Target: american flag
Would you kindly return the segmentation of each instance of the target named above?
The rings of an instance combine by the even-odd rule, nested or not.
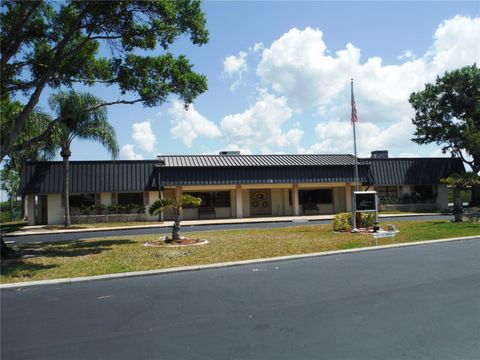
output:
[[[356,108],[356,103],[353,92],[353,87],[352,85],[352,90],[351,95],[352,103],[351,120],[352,125],[358,121],[357,113]]]

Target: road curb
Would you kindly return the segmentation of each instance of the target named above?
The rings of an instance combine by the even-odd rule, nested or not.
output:
[[[130,226],[95,228],[75,229],[53,230],[46,229],[39,231],[26,231],[22,233],[7,233],[2,236],[5,238],[9,237],[12,238],[26,236],[39,235],[44,236],[48,235],[78,233],[101,232],[124,230],[151,229],[159,228],[157,229],[171,228],[171,221],[161,223]],[[243,220],[231,219],[231,221],[225,222],[204,222],[194,221],[190,224],[188,222],[181,227],[200,226],[231,225],[248,224],[277,223],[295,223],[300,219],[306,223],[318,221],[329,221],[333,219],[334,215],[323,218],[317,219],[310,219],[304,216],[296,218],[294,217],[267,219],[269,218]],[[408,214],[379,214],[379,219],[392,218],[411,217],[438,216],[451,216],[451,214],[427,213],[420,213],[414,214],[410,213]]]
[[[420,241],[405,243],[392,244],[351,249],[329,251],[296,255],[291,255],[268,258],[245,260],[202,265],[196,265],[180,267],[121,273],[81,277],[44,280],[25,282],[4,284],[0,284],[0,290],[48,285],[60,285],[113,279],[167,274],[230,267],[254,264],[301,259],[307,258],[336,255],[388,249],[440,243],[480,239],[480,235],[472,236],[451,238]]]

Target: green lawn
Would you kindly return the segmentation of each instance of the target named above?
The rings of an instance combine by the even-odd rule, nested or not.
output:
[[[126,236],[91,239],[72,242],[28,245],[22,246],[22,252],[33,257],[4,262],[1,266],[1,283],[84,276],[204,264],[287,255],[309,253],[333,250],[355,248],[374,245],[373,235],[343,233],[333,233],[330,225],[312,225],[283,228],[201,232],[188,234],[189,237],[208,239],[210,244],[203,246],[177,247],[144,247],[144,243],[158,238],[158,236]],[[480,235],[480,223],[453,223],[446,221],[430,221],[390,222],[397,226],[400,231],[395,238],[395,242],[408,242],[461,236]],[[381,239],[381,244],[391,243],[392,239]]]

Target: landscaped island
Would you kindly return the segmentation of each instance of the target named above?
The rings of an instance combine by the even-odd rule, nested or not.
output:
[[[129,236],[110,237],[58,243],[28,244],[20,247],[23,253],[32,256],[20,259],[7,261],[1,264],[1,282],[5,283],[85,276],[205,264],[280,256],[320,252],[325,251],[372,246],[376,243],[371,234],[333,233],[331,225],[310,225],[283,228],[217,231],[189,233],[189,236],[209,240],[209,245],[177,248],[161,247],[145,247],[144,243],[157,239],[160,235]],[[396,243],[465,236],[480,235],[480,224],[473,222],[453,223],[449,221],[400,221],[398,222],[381,222],[380,225],[394,224],[399,231],[395,239]],[[392,243],[392,238],[379,239],[379,244]]]

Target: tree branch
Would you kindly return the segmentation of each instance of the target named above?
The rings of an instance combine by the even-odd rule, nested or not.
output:
[[[55,126],[63,120],[78,114],[68,114],[57,118],[53,120],[43,132],[39,135],[23,143],[15,145],[11,150],[14,151],[27,148],[38,142],[45,141],[49,137]],[[134,100],[120,100],[108,102],[103,102],[84,110],[85,111],[79,112],[81,113],[93,111],[102,107],[109,106],[117,104],[133,104],[142,101],[142,99],[136,99]]]

